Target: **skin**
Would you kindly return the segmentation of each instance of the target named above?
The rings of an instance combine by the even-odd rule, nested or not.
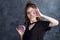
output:
[[[27,10],[27,15],[30,20],[31,23],[38,21],[36,19],[37,16],[38,18],[37,12],[36,14],[37,9],[35,8],[29,7]]]
[[[27,10],[27,15],[30,20],[31,23],[38,21],[36,19],[37,16],[38,18],[37,12],[36,14],[37,9],[35,8],[29,7]],[[20,35],[21,37],[22,38],[25,31],[24,29],[24,31],[19,28],[19,30],[17,27],[16,29]],[[20,26],[19,24],[18,28]]]
[[[36,9],[31,7],[30,6],[27,10],[27,15],[30,20],[31,23],[38,21],[36,19],[37,16],[38,18],[38,16],[35,11],[36,11]],[[22,37],[23,33],[24,35],[24,31],[20,28],[18,29],[17,27],[16,29]],[[20,26],[19,24],[18,28]],[[34,12],[34,13],[33,14],[33,12]]]
[[[54,27],[57,26],[59,24],[59,21],[51,17],[44,15],[40,12],[39,8],[36,9],[36,8],[32,8],[32,7],[30,7],[27,9],[27,15],[30,20],[31,23],[38,21],[36,20],[36,17],[38,17],[39,14],[40,14],[41,17],[47,19],[48,21],[50,21],[49,27]],[[22,39],[25,30],[23,31],[22,30],[16,28],[17,31],[18,31],[18,33],[19,33]],[[36,12],[38,12],[37,14]],[[39,13],[39,14],[38,13]]]

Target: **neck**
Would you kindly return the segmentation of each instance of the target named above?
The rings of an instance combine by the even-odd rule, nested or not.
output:
[[[31,23],[37,22],[36,18],[35,20],[30,20]]]

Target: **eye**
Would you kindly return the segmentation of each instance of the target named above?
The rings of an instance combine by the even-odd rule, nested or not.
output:
[[[30,14],[30,12],[27,12],[27,14]]]

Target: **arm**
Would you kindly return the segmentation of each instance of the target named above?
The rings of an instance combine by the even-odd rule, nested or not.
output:
[[[38,8],[37,7],[38,13],[39,11],[40,16],[48,20],[49,21],[50,21],[49,27],[53,27],[59,24],[59,21],[51,17],[44,15],[40,12]]]
[[[21,40],[23,40],[24,31],[23,33],[23,31],[16,28],[16,29],[18,32],[21,38]]]
[[[48,20],[49,21],[50,21],[49,27],[53,27],[59,24],[58,20],[55,19],[51,17],[44,15],[42,17]]]
[[[21,40],[23,40],[23,36],[26,29],[24,25],[18,25],[16,29],[18,32],[21,38]]]

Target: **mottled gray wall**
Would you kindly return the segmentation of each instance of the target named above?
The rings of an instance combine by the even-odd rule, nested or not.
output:
[[[42,13],[46,15],[50,16],[58,20],[60,20],[59,17],[60,19],[60,0],[0,0],[0,40],[20,40],[20,37],[18,33],[15,28],[18,26],[16,25],[23,24],[24,24],[24,8],[27,2],[27,1],[31,1],[37,5]],[[45,37],[44,35],[44,40],[60,40],[60,31],[59,33],[60,26],[59,28],[60,25],[59,25],[55,27],[50,30],[51,31],[46,32]]]

